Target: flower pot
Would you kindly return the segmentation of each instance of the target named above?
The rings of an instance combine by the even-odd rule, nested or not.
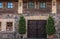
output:
[[[20,35],[20,38],[23,39],[23,35]]]
[[[23,38],[23,36],[19,36],[22,38]]]
[[[54,35],[48,35],[48,39],[54,39]]]

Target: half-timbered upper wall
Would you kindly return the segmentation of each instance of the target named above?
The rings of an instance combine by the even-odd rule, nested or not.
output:
[[[52,0],[23,0],[23,13],[51,13],[52,11]],[[33,9],[28,8],[28,3],[30,2],[34,2],[35,6]],[[45,2],[46,4],[46,8],[39,8],[39,3],[41,2]]]
[[[13,1],[18,2],[18,0],[0,0],[1,1],[5,1],[3,2],[8,1]]]
[[[60,0],[57,0],[57,6],[56,4],[57,8],[57,13],[60,13]]]
[[[18,1],[16,0],[0,0],[1,3],[2,1],[3,6],[4,7],[0,8],[0,14],[6,14],[4,13],[11,14],[18,14]],[[8,8],[8,2],[12,2],[13,3],[12,7],[13,5],[13,8]]]
[[[57,4],[56,0],[52,0],[52,12],[53,14],[57,12],[56,8],[57,10],[56,6]]]
[[[23,12],[23,0],[19,0],[18,3],[18,14],[22,14]]]
[[[58,2],[60,2],[60,0],[55,0]]]

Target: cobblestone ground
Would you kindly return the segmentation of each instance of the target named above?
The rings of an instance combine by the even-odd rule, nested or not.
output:
[[[47,38],[23,38],[26,39],[49,39]],[[9,38],[0,38],[1,39],[11,39]],[[53,38],[56,39],[60,39],[60,38]],[[18,39],[22,39],[20,38],[18,38]],[[17,39],[17,38],[16,38],[16,39]]]
[[[25,38],[28,39],[45,39],[43,38]],[[60,39],[60,38],[53,38],[56,39]],[[1,39],[5,39],[5,38],[1,38]],[[8,38],[6,38],[6,39],[10,39]],[[21,38],[20,37],[20,39],[21,39]]]

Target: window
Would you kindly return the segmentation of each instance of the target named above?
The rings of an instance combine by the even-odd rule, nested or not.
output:
[[[7,22],[6,25],[6,30],[8,31],[12,31],[13,27],[11,26],[13,26],[13,22]]]
[[[3,6],[2,2],[0,2],[0,8],[4,7]]]
[[[28,4],[28,8],[34,8],[35,6],[34,2],[29,2]]]
[[[0,32],[1,30],[1,21],[0,23]]]
[[[44,2],[40,3],[39,2],[39,7],[42,8],[46,8],[46,3]]]
[[[13,8],[13,3],[12,2],[8,2],[8,8]]]

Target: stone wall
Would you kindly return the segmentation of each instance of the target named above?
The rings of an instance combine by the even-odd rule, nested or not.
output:
[[[4,16],[3,18],[5,19],[10,18],[11,19],[11,18],[14,18],[15,19],[15,32],[0,32],[0,38],[10,38],[10,39],[14,39],[16,37],[16,38],[21,38],[19,37],[20,36],[18,32],[18,22],[19,22],[19,17],[20,17],[20,15],[16,15],[11,17],[9,16]],[[56,28],[56,33],[54,35],[55,38],[60,38],[60,14],[50,14],[54,19],[55,20],[55,28]],[[34,16],[32,15],[32,16],[29,16],[29,15],[24,15],[27,20],[26,21],[30,19],[39,19],[38,17],[44,18],[43,17],[45,18],[44,15],[40,14],[40,16],[38,15],[36,16],[35,14]],[[23,36],[26,38],[26,35]],[[45,15],[46,17],[47,15]],[[14,36],[16,36],[14,37]],[[35,17],[34,16],[35,16]],[[35,18],[36,17],[36,18]]]
[[[0,39],[13,39],[18,36],[17,32],[18,33],[18,29],[17,26],[18,26],[18,18],[20,17],[18,15],[16,15],[15,14],[13,15],[13,14],[3,14],[3,15],[0,15],[0,22],[4,22],[1,24],[4,25],[3,27],[5,28],[2,28],[2,30],[4,30],[4,31],[0,31]],[[6,28],[6,23],[5,22],[9,21],[10,22],[10,21],[13,22],[13,25],[14,25],[14,30],[12,32],[11,31],[6,31],[5,27]],[[16,36],[14,37],[14,36]],[[14,22],[13,21],[14,21]],[[5,24],[5,25],[4,24]]]
[[[58,38],[56,39],[60,38],[60,14],[52,14],[51,16],[53,17],[55,21],[55,25],[56,33],[54,34],[54,38]]]

